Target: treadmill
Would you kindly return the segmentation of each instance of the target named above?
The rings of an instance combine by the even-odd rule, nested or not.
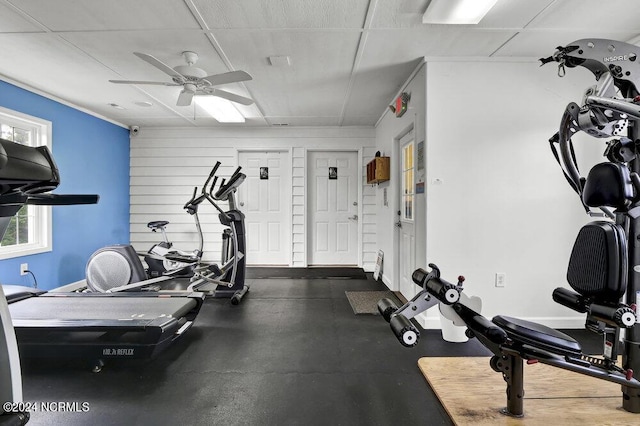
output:
[[[160,296],[156,293],[71,293],[41,292],[27,287],[3,286],[14,328],[21,356],[32,358],[88,359],[94,362],[93,371],[99,372],[107,359],[151,359],[171,344],[192,326],[204,299],[204,294],[193,292],[176,292]]]
[[[100,371],[106,359],[145,359],[152,358],[181,336],[191,327],[204,301],[204,294],[192,291],[165,293],[111,293],[45,292],[27,287],[15,286],[3,286],[19,349],[21,355],[31,357],[47,357],[80,358],[95,361],[94,371]],[[47,147],[28,147],[0,138],[0,236],[4,234],[11,218],[24,204],[49,205],[93,204],[98,202],[98,195],[63,195],[49,193],[60,184],[58,169]]]

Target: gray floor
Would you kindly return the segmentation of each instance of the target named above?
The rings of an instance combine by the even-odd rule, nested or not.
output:
[[[89,372],[85,365],[56,362],[43,363],[23,360],[24,401],[89,402],[89,411],[77,413],[32,413],[31,425],[415,425],[452,424],[417,368],[417,360],[422,356],[469,356],[489,354],[476,340],[461,344],[444,342],[437,331],[424,332],[418,347],[411,349],[401,347],[380,315],[354,315],[344,294],[345,290],[385,290],[384,286],[371,280],[347,279],[251,279],[251,292],[239,306],[232,306],[228,300],[208,300],[203,308],[195,326],[175,345],[154,361],[143,363],[111,363],[99,374]]]

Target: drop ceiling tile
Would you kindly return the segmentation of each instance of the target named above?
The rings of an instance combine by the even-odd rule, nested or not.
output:
[[[555,0],[499,0],[478,25],[458,26],[465,29],[494,28],[522,28],[542,10]],[[422,23],[422,17],[430,0],[380,0],[376,2],[376,7],[371,26],[375,29],[384,28],[405,28],[431,26]],[[438,27],[443,25],[434,25]]]
[[[202,31],[166,30],[161,31],[124,31],[102,32],[66,32],[58,34],[71,44],[87,54],[96,61],[104,64],[114,72],[112,79],[155,80],[171,82],[170,77],[153,66],[134,55],[133,52],[142,52],[153,56],[171,67],[187,64],[182,56],[182,51],[195,51],[199,56],[195,66],[203,69],[210,74],[229,71]]]
[[[407,62],[382,65],[361,70],[356,74],[347,104],[345,110],[345,122],[349,122],[357,117],[365,116],[376,117],[370,125],[376,124],[375,123],[422,59],[418,58]]]
[[[289,0],[273,0],[269,1],[259,0],[229,1],[225,0],[193,0],[194,4],[208,26],[212,29],[229,28],[277,29],[306,28],[361,28],[364,23],[368,7],[369,0],[319,0],[311,1]]]
[[[313,127],[332,126],[338,126],[340,117],[336,116],[289,116],[283,117],[271,116],[267,116],[266,119],[270,125],[276,125],[284,123],[288,125],[282,127],[294,127],[309,126]]]
[[[34,23],[22,14],[17,11],[12,7],[4,3],[0,3],[0,33],[27,32],[40,32],[44,30],[41,27]]]
[[[152,29],[201,28],[183,1],[169,0],[81,0],[9,0],[17,7],[53,31],[110,30],[137,29]]]
[[[246,84],[267,116],[331,116],[339,114],[348,87],[350,75],[360,36],[360,31],[265,31],[251,30],[240,32],[232,30],[217,30],[213,34],[222,46],[232,64],[238,69],[242,69],[250,73],[254,79]],[[291,67],[274,67],[269,65],[267,57],[273,55],[288,55],[291,60]]]
[[[629,32],[613,32],[592,31],[586,30],[575,30],[558,32],[538,31],[527,31],[518,34],[513,38],[499,50],[495,53],[494,57],[521,57],[537,59],[543,57],[547,57],[551,55],[555,52],[557,46],[564,46],[574,41],[586,38],[600,38],[616,40],[628,40],[633,37],[637,33]]]
[[[95,89],[95,83],[99,85],[112,76],[103,66],[90,59],[80,51],[70,46],[55,35],[39,33],[40,34],[0,34],[0,43],[3,47],[3,54],[12,61],[0,61],[0,73],[8,77],[64,99],[74,102],[81,101],[78,105],[83,105],[85,100]]]
[[[359,69],[375,68],[386,65],[400,64],[421,57],[458,57],[462,56],[487,57],[516,33],[512,30],[493,30],[467,29],[456,26],[426,26],[413,28],[392,30],[381,29],[368,31],[366,42]]]
[[[535,19],[528,28],[534,29],[585,30],[596,32],[614,32],[619,30],[636,32],[640,32],[640,3],[636,0],[610,0],[606,2],[599,0],[564,0],[555,2]]]
[[[375,2],[375,8],[371,23],[371,28],[406,28],[418,26],[422,26],[422,17],[430,0],[379,0]]]
[[[379,111],[381,112],[367,116],[360,116],[348,115],[344,118],[342,122],[342,126],[374,126],[382,115],[383,111]]]
[[[521,28],[525,28],[532,19],[556,0],[498,0],[496,4],[480,22],[477,26],[468,26],[469,28],[488,29],[512,28],[516,29]]]

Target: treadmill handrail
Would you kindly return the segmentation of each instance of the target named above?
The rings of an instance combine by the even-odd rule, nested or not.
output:
[[[67,205],[90,204],[97,204],[99,200],[99,195],[95,194],[58,194],[47,193],[41,194],[29,195],[25,204],[36,205]]]

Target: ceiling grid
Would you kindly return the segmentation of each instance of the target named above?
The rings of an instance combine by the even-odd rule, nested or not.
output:
[[[600,0],[500,0],[478,25],[425,25],[421,20],[430,0],[164,0],[83,0],[0,0],[0,43],[3,47],[0,76],[120,124],[158,127],[266,126],[285,123],[291,126],[374,126],[400,88],[422,60],[527,61],[533,64],[558,46],[585,37],[637,40],[640,32],[640,3],[636,0],[610,0],[605,4]],[[253,99],[254,105],[236,107],[246,118],[245,124],[223,124],[208,116],[199,106],[176,106],[181,87],[115,84],[108,80],[171,81],[170,77],[132,54],[138,51],[152,56],[172,68],[184,64],[183,51],[195,51],[199,57],[197,65],[209,75],[241,70],[251,74],[252,80],[215,86],[229,93]],[[289,66],[274,67],[267,61],[269,56],[289,56]],[[120,105],[123,109],[115,109],[110,104]]]

